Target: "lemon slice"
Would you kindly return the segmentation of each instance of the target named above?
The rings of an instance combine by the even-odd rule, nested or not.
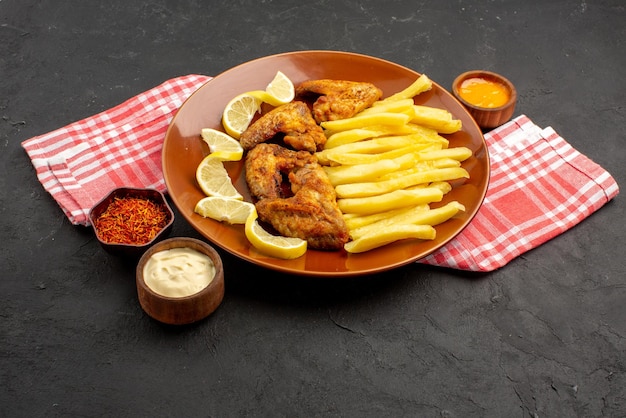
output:
[[[245,93],[233,98],[227,105],[224,110],[222,118],[222,124],[227,133],[235,139],[239,139],[242,132],[246,130],[252,120],[257,112],[260,112],[261,108],[262,100]]]
[[[279,71],[278,71],[273,79],[266,87],[265,91],[259,90],[253,91],[246,93],[260,100],[273,106],[278,106],[286,104],[292,101],[295,96],[295,89],[293,83],[286,75]]]
[[[202,139],[208,144],[212,157],[225,161],[240,161],[243,155],[243,149],[240,143],[232,137],[220,131],[209,128],[204,128],[201,132]]]
[[[235,188],[221,160],[208,155],[202,161],[198,166],[196,172],[196,179],[203,192],[208,196],[216,196],[234,199],[243,200],[243,197]]]
[[[255,210],[247,219],[245,223],[245,234],[247,238],[254,247],[261,252],[269,256],[282,259],[294,259],[303,255],[307,249],[307,241],[297,238],[277,236],[271,234],[262,228],[258,221],[257,214]]]
[[[250,215],[256,211],[254,204],[244,201],[231,198],[227,198],[216,196],[209,196],[200,200],[196,205],[194,211],[198,214],[204,217],[231,224],[244,224]]]

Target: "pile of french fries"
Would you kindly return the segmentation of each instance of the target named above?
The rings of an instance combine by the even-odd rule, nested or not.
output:
[[[452,134],[462,128],[460,120],[454,118],[447,110],[414,104],[414,97],[432,88],[432,83],[426,75],[421,75],[417,80],[404,90],[374,103],[371,107],[348,119],[323,122],[321,125],[327,136],[326,148],[316,154],[336,190],[338,206],[342,212],[350,233],[351,240],[345,246],[346,251],[353,253],[364,252],[403,239],[433,240],[436,236],[435,226],[446,221],[465,209],[461,203],[453,201],[439,208],[431,208],[429,204],[440,201],[452,188],[450,181],[469,177],[468,171],[461,167],[461,162],[472,156],[472,151],[465,147],[449,147],[448,140],[440,134]]]

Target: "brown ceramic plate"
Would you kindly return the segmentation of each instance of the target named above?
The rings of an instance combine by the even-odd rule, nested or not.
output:
[[[456,199],[466,206],[465,213],[437,227],[437,238],[432,241],[402,241],[361,254],[348,254],[343,251],[330,252],[311,250],[296,260],[284,260],[267,257],[257,252],[246,239],[242,225],[233,226],[202,217],[194,213],[195,204],[205,196],[195,182],[196,167],[208,153],[208,148],[200,137],[200,129],[208,127],[222,130],[221,117],[225,105],[235,96],[247,91],[263,89],[279,70],[288,76],[295,85],[306,80],[323,78],[372,82],[382,89],[385,97],[410,85],[420,75],[412,70],[385,60],[352,53],[328,51],[299,51],[270,56],[247,62],[224,72],[205,84],[189,97],[172,120],[163,145],[163,171],[169,194],[184,218],[208,240],[239,258],[266,268],[298,275],[332,277],[364,275],[392,269],[415,261],[430,254],[448,242],[464,229],[478,211],[486,192],[489,176],[489,157],[481,131],[464,107],[447,91],[435,83],[432,90],[417,97],[416,103],[447,109],[464,124],[462,131],[447,136],[451,146],[465,146],[473,150],[474,156],[462,163],[470,174],[470,179],[459,182],[440,204]],[[242,162],[227,162],[226,166],[235,186],[247,201],[251,201],[245,180]]]

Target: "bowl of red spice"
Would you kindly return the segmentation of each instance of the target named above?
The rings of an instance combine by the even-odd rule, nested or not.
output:
[[[484,129],[489,129],[497,127],[509,121],[514,113],[517,99],[516,89],[512,82],[500,74],[483,70],[472,70],[459,75],[454,81],[452,87],[452,93],[464,106],[472,116],[480,127]]]
[[[91,209],[89,218],[97,239],[105,250],[113,254],[131,257],[139,257],[152,245],[166,238],[171,231],[174,219],[174,214],[163,194],[155,189],[147,189],[123,187],[115,189],[108,194]]]

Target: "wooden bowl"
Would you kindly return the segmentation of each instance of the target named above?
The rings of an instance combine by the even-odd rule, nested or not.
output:
[[[479,126],[484,129],[489,129],[497,127],[509,121],[514,113],[517,99],[516,87],[506,78],[496,73],[483,70],[476,70],[463,73],[454,80],[452,87],[452,92],[456,99],[463,104]],[[460,88],[464,81],[473,78],[480,78],[503,85],[506,89],[508,93],[509,99],[504,105],[492,108],[480,107],[465,100],[460,94]]]
[[[213,247],[202,241],[192,238],[179,237],[167,239],[156,244],[146,251],[139,261],[136,270],[136,284],[139,302],[142,308],[149,316],[158,321],[166,324],[179,325],[189,324],[205,318],[215,311],[222,302],[224,294],[224,272],[221,258]],[[145,282],[143,273],[144,267],[149,258],[155,253],[174,248],[190,248],[206,255],[212,260],[215,267],[215,275],[213,279],[205,288],[194,294],[183,297],[172,297],[164,296],[155,292]]]
[[[95,205],[90,211],[89,216],[90,222],[94,229],[96,237],[102,247],[108,252],[115,255],[119,255],[134,259],[138,258],[152,245],[166,238],[171,232],[174,220],[174,214],[170,206],[162,193],[154,189],[147,189],[123,187],[112,191]],[[115,198],[129,198],[149,199],[165,208],[167,220],[164,227],[153,239],[146,243],[140,244],[132,244],[112,243],[104,241],[100,236],[99,232],[96,227],[96,221],[107,208]]]

